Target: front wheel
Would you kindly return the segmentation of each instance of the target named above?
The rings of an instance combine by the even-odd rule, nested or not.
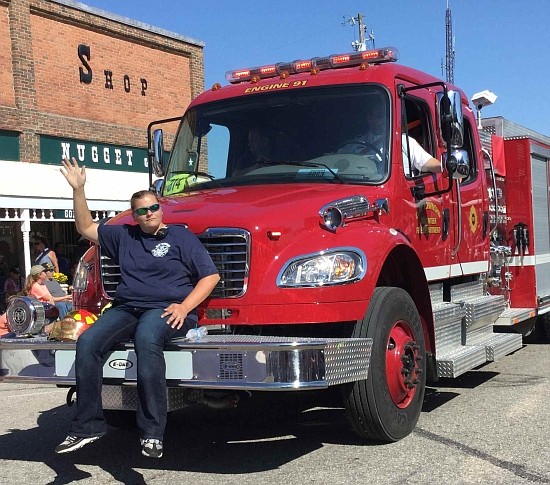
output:
[[[373,343],[367,380],[358,381],[344,386],[344,402],[348,417],[356,433],[369,441],[384,442],[395,442],[411,433],[419,418],[423,402],[426,379],[425,345],[421,321],[417,310],[409,294],[400,288],[388,287],[376,288],[364,318],[355,325],[352,337],[373,338]]]

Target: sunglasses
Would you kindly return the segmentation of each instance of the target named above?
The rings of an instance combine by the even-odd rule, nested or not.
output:
[[[139,216],[141,216],[145,215],[150,211],[153,213],[157,212],[160,208],[160,205],[157,203],[148,207],[144,207],[140,208],[134,210],[134,213]]]

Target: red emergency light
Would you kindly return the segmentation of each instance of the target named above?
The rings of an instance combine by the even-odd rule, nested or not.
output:
[[[285,76],[305,72],[340,68],[366,64],[375,64],[387,62],[395,62],[398,58],[398,52],[396,48],[390,47],[385,48],[321,57],[313,58],[309,60],[298,60],[291,62],[284,62],[251,68],[228,71],[226,74],[227,81],[234,84],[249,81],[257,82],[258,79],[262,79],[284,75]]]

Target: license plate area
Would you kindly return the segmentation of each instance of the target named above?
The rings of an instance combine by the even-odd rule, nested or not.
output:
[[[110,353],[103,367],[103,378],[120,379],[129,381],[133,381],[137,380],[137,358],[136,353],[132,350],[117,350]],[[192,353],[188,351],[178,351],[174,352],[166,351],[164,354],[166,365],[166,379],[185,380],[189,380],[193,379],[193,364]],[[75,371],[74,366],[75,354],[75,350],[58,350],[55,354],[55,374],[59,377],[64,377],[75,378]]]

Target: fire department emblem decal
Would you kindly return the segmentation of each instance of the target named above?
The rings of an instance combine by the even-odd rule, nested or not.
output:
[[[157,258],[163,257],[167,254],[170,247],[170,244],[166,243],[159,243],[151,252],[151,254],[155,257],[159,257]]]
[[[478,221],[477,212],[474,206],[471,206],[470,211],[469,218],[469,222],[470,228],[472,233],[475,233],[477,229],[478,225]]]

